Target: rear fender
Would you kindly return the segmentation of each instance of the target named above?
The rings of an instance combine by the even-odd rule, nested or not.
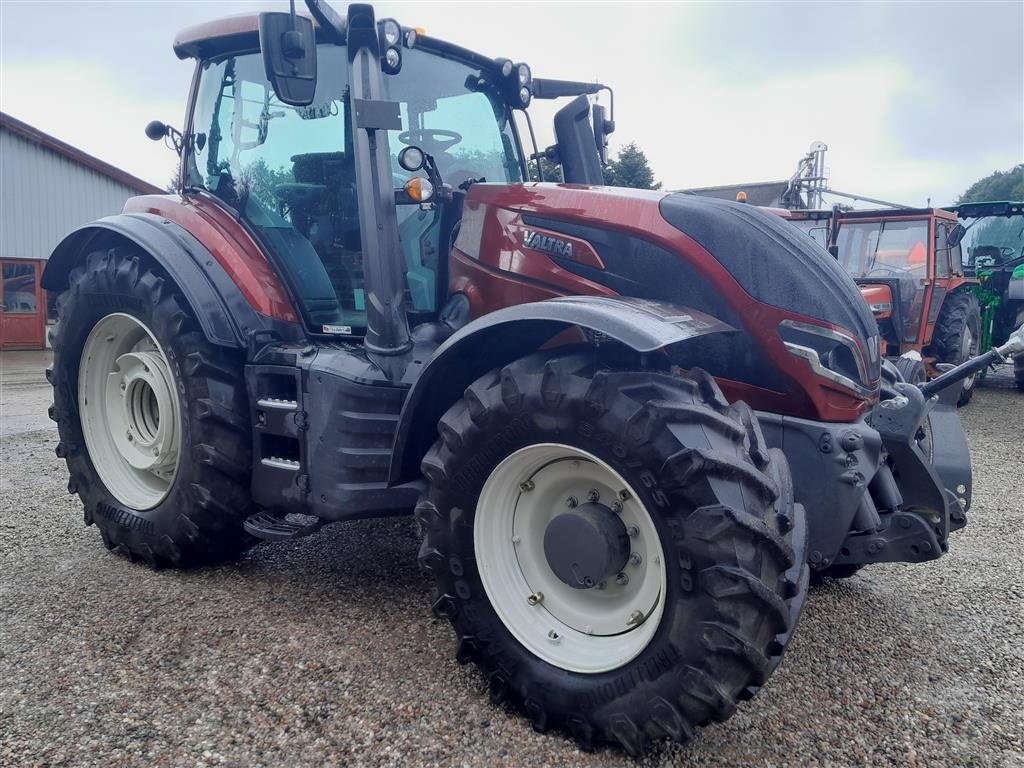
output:
[[[450,406],[460,398],[471,383],[488,371],[511,362],[538,349],[559,334],[574,327],[600,335],[642,354],[652,353],[671,345],[711,333],[735,332],[733,327],[707,314],[683,306],[623,297],[571,296],[512,306],[488,314],[466,325],[442,344],[418,373],[401,413],[393,451],[389,479],[391,485],[419,478],[419,463],[437,437],[437,423]]]
[[[70,273],[91,252],[127,244],[140,248],[164,270],[185,296],[206,338],[213,344],[224,347],[247,348],[249,339],[260,333],[270,333],[281,339],[290,339],[299,330],[297,325],[278,321],[257,313],[246,300],[237,286],[210,252],[184,228],[162,217],[147,213],[126,213],[100,219],[76,230],[64,238],[50,256],[41,283],[46,290],[61,291],[68,287]]]

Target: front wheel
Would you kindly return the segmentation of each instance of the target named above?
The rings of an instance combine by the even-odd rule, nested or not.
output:
[[[806,596],[805,523],[802,506],[794,504],[784,455],[766,447],[754,414],[744,404],[728,405],[711,377],[696,369],[686,378],[657,373],[601,370],[587,354],[558,356],[541,352],[478,379],[440,421],[440,439],[422,462],[429,487],[416,511],[425,535],[419,561],[436,586],[435,611],[451,620],[457,635],[459,661],[473,661],[488,678],[493,696],[521,706],[537,729],[559,728],[570,732],[584,748],[615,741],[636,756],[652,738],[688,739],[697,726],[725,719],[761,686],[780,660]]]
[[[241,360],[209,344],[199,330],[186,298],[146,255],[125,247],[92,254],[69,276],[69,287],[59,298],[51,380],[55,394],[51,415],[57,423],[60,439],[56,453],[66,461],[70,477],[67,488],[83,500],[85,521],[96,524],[107,547],[155,566],[192,564],[224,559],[237,553],[250,541],[241,524],[250,512],[249,482],[251,438]]]

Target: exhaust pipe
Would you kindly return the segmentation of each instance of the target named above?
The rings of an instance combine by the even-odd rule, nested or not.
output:
[[[383,77],[380,64],[380,45],[373,7],[367,4],[351,4],[348,9],[346,29],[350,72],[350,107],[353,111],[355,166],[363,259],[367,317],[367,330],[364,344],[372,359],[394,382],[402,378],[412,344],[405,304],[404,266],[397,224],[387,131],[402,129],[398,103],[383,100]]]

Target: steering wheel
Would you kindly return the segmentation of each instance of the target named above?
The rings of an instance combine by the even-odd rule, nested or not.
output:
[[[460,133],[449,130],[424,128],[405,131],[399,134],[398,138],[403,144],[420,146],[427,145],[434,150],[431,154],[443,152],[462,141],[463,137]]]

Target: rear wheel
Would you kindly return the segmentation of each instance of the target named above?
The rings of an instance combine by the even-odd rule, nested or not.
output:
[[[750,697],[774,670],[790,637],[806,593],[804,509],[794,504],[784,455],[766,448],[756,418],[745,404],[728,405],[710,377],[696,369],[688,379],[656,373],[600,370],[587,355],[552,356],[551,352],[533,355],[477,380],[439,422],[440,439],[422,462],[429,486],[416,511],[425,535],[419,561],[436,586],[435,611],[451,620],[458,637],[458,660],[475,663],[488,678],[493,696],[521,706],[537,729],[564,728],[586,749],[599,742],[617,742],[635,755],[652,739],[666,736],[682,741],[692,736],[695,727],[730,717],[739,701]]]
[[[205,341],[181,292],[144,255],[126,247],[93,253],[69,276],[69,288],[59,298],[51,379],[55,393],[51,414],[60,430],[57,454],[66,460],[70,476],[68,487],[84,503],[86,523],[96,523],[107,547],[155,566],[182,565],[219,560],[236,554],[249,541],[241,523],[250,512],[249,483],[250,439],[241,360]]]
[[[977,355],[980,341],[981,315],[978,300],[972,293],[960,292],[946,297],[935,326],[931,348],[933,353],[939,361],[957,365]],[[971,399],[979,374],[974,374],[963,381],[961,392],[958,399],[958,405],[964,405]]]

